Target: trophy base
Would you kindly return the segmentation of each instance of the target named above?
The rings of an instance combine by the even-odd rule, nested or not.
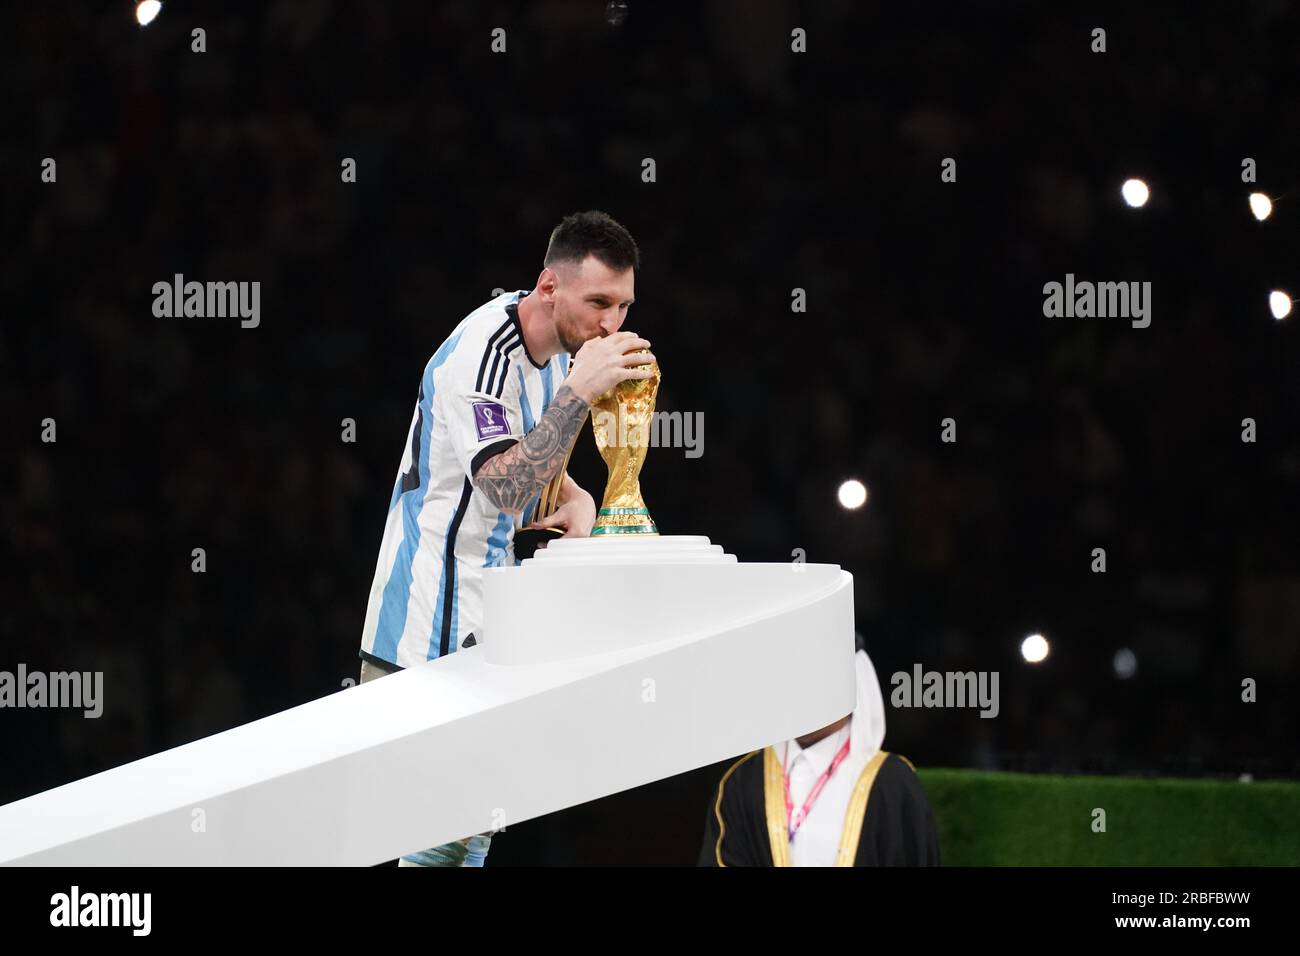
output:
[[[649,515],[648,509],[643,507],[601,507],[598,512],[597,520],[591,531],[591,537],[600,537],[616,535],[658,535],[657,527]]]
[[[524,568],[538,563],[553,567],[564,565],[630,565],[641,566],[667,564],[736,564],[736,557],[724,552],[721,546],[712,544],[708,537],[691,535],[632,534],[612,536],[601,540],[596,536],[581,538],[566,538],[552,542],[548,548],[538,551],[532,561],[523,563]]]

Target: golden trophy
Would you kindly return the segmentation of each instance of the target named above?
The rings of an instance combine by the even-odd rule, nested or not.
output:
[[[591,535],[598,536],[631,534],[658,535],[657,528],[650,516],[640,492],[639,477],[649,443],[660,373],[657,363],[651,363],[652,378],[624,381],[599,397],[592,405],[592,424],[598,449],[610,472],[606,488]],[[515,555],[521,560],[532,556],[536,549],[564,533],[559,529],[526,529],[515,532]],[[559,494],[572,451],[571,447],[560,471],[541,492],[532,520],[537,521],[557,511]]]
[[[640,491],[639,476],[650,441],[656,396],[661,377],[658,363],[649,363],[651,378],[640,380],[626,380],[598,398],[594,404],[592,422],[598,450],[607,465],[609,477],[595,524],[591,536],[623,535],[627,534],[658,535],[657,528],[650,516]]]

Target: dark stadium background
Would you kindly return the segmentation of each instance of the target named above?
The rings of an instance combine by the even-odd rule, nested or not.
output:
[[[627,327],[650,337],[664,370],[659,409],[704,413],[704,456],[652,448],[642,478],[646,500],[664,533],[707,535],[745,561],[790,561],[794,548],[855,573],[857,619],[883,683],[897,669],[999,670],[1002,714],[889,709],[885,746],[924,767],[1257,778],[1296,777],[1300,429],[1296,321],[1271,318],[1268,290],[1297,290],[1300,20],[1290,4],[1164,4],[1073,12],[1048,5],[632,2],[621,26],[606,23],[604,3],[172,2],[142,31],[125,1],[9,5],[0,42],[6,132],[0,139],[0,438],[4,438],[0,668],[106,670],[105,715],[10,710],[0,715],[0,802],[7,802],[334,692],[358,671],[357,647],[385,512],[424,363],[454,324],[498,289],[533,288],[549,231],[569,211],[602,208],[632,230],[643,262]],[[489,863],[692,863],[718,765],[513,827],[493,841]],[[1134,330],[1125,319],[1044,319],[1041,287],[1070,271],[1081,279],[1153,282],[1151,327]],[[180,271],[189,279],[261,281],[262,322],[153,317],[151,285]],[[604,471],[586,431],[570,470],[599,499]],[[835,489],[852,476],[870,488],[865,509],[842,511]],[[1117,188],[1131,174],[1152,185],[1146,208],[1126,208]],[[1038,630],[1053,646],[1044,665],[1025,665],[1017,645]],[[1270,221],[1255,222],[1245,197],[1258,188],[1278,203]],[[1111,658],[1123,646],[1137,654],[1136,676],[1118,680]],[[58,185],[39,181],[43,157],[58,159]],[[790,53],[791,28],[806,28],[809,53]],[[358,160],[358,183],[340,183],[341,158]],[[1258,680],[1258,703],[1240,702],[1241,678]],[[507,29],[508,53],[490,53],[490,30]],[[1107,548],[1108,573],[1090,572],[1092,548]],[[189,52],[194,26],[207,29],[207,53]],[[938,440],[946,416],[958,420],[957,444]],[[57,419],[58,443],[40,442],[43,418]],[[207,573],[190,572],[192,548],[207,549]],[[1095,26],[1107,29],[1107,53],[1088,50]],[[790,313],[794,287],[807,290],[808,313]],[[1257,419],[1258,442],[1240,441],[1242,418]],[[939,181],[946,156],[958,159],[957,183]],[[1259,163],[1256,186],[1239,177],[1246,156]],[[357,443],[340,441],[342,418],[357,420]],[[640,182],[645,156],[656,158],[658,182]]]

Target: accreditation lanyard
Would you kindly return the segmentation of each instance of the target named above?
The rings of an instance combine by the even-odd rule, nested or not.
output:
[[[788,768],[783,774],[784,782],[784,792],[789,840],[793,841],[797,832],[807,817],[812,807],[826,784],[839,765],[849,755],[851,736],[837,752],[828,768],[817,781],[798,814],[792,820],[793,803],[790,791]]]

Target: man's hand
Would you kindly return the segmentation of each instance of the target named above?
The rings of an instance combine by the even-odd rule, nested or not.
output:
[[[565,381],[578,397],[589,405],[610,389],[626,380],[643,380],[652,377],[652,370],[633,367],[655,362],[654,355],[638,351],[649,348],[650,342],[630,332],[619,331],[607,336],[590,339],[575,353],[572,367]]]
[[[574,356],[572,367],[547,410],[532,430],[510,449],[484,462],[473,476],[473,483],[496,508],[514,515],[521,514],[526,505],[562,468],[577,432],[595,400],[623,381],[649,379],[655,374],[651,368],[636,368],[654,363],[655,357],[647,351],[650,342],[629,332],[617,332],[610,335],[585,341]],[[586,518],[586,510],[576,508],[563,510],[567,516]],[[594,515],[582,534],[589,534]]]
[[[532,523],[527,527],[536,529],[557,528],[565,532],[561,537],[589,537],[597,515],[597,510],[593,497],[578,485],[566,474],[559,500],[560,507],[551,515]]]

